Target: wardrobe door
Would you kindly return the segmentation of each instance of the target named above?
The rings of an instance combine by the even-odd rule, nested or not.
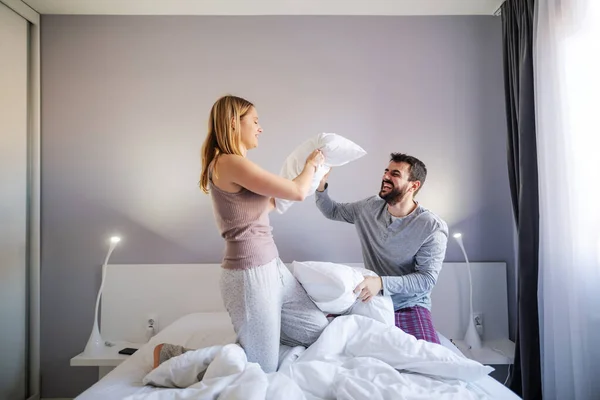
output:
[[[28,129],[27,120],[28,38],[28,22],[0,2],[0,400],[22,400],[26,397],[27,374],[27,320],[27,178],[28,165],[27,146]]]

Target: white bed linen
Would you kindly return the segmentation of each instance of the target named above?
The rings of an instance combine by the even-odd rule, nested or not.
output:
[[[488,395],[491,399],[498,400],[522,400],[517,395],[505,386],[495,379],[489,376],[488,376],[472,384]],[[438,336],[442,345],[452,350],[456,353],[462,355],[459,349],[447,338],[438,332]]]
[[[180,319],[162,331],[127,360],[108,374],[101,380],[77,397],[78,400],[121,399],[134,395],[143,397],[153,394],[150,398],[169,390],[145,386],[142,382],[144,378],[152,369],[153,349],[156,344],[164,342],[179,344],[192,348],[201,348],[216,345],[223,345],[234,342],[235,336],[227,313],[199,313],[189,315]],[[495,400],[515,400],[520,398],[491,377],[487,376],[475,382],[468,385],[483,398],[487,398]],[[282,347],[280,362],[282,366],[290,365],[302,352],[297,349],[293,349]],[[442,336],[442,344],[460,355],[460,351]]]

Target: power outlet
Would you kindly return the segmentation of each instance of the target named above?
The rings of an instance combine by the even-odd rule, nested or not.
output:
[[[155,333],[159,331],[159,324],[158,315],[156,314],[149,314],[147,315],[146,324],[146,328],[153,328],[153,329]]]
[[[474,312],[472,316],[476,330],[480,337],[483,338],[484,323],[483,318],[483,313],[479,312]]]

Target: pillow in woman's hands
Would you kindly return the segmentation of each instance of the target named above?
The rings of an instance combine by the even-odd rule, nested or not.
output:
[[[288,179],[295,179],[303,170],[308,156],[316,149],[321,149],[325,158],[324,165],[318,168],[312,179],[309,195],[313,195],[323,177],[328,173],[331,167],[336,167],[344,165],[366,155],[366,151],[356,144],[348,139],[334,133],[321,133],[298,146],[285,160],[279,175]],[[295,201],[275,198],[277,212],[281,214],[285,212]]]

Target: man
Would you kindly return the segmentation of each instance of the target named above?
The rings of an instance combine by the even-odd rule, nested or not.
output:
[[[440,344],[431,319],[431,292],[436,282],[444,260],[448,237],[448,227],[444,221],[415,201],[414,197],[424,184],[427,172],[424,163],[414,157],[399,153],[392,153],[389,164],[384,173],[379,194],[354,203],[337,203],[330,198],[328,193],[327,174],[321,182],[316,192],[316,205],[326,218],[334,220],[347,222],[355,225],[361,243],[365,267],[380,275],[375,277],[366,277],[356,289],[360,299],[367,301],[382,291],[384,295],[391,295],[395,311],[396,326],[419,339]]]

